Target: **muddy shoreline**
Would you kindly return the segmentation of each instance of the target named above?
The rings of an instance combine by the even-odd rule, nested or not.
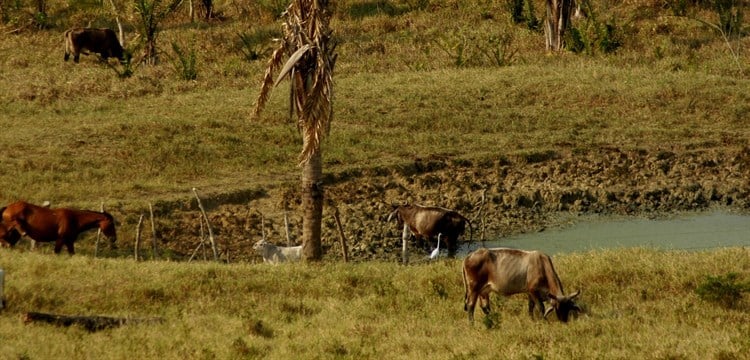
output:
[[[323,243],[326,260],[341,259],[340,235],[333,217],[334,207],[338,208],[351,259],[355,261],[372,260],[399,261],[401,248],[400,231],[396,225],[385,221],[392,204],[413,203],[453,208],[473,220],[474,239],[494,238],[555,227],[579,215],[589,214],[643,216],[657,216],[675,212],[704,210],[717,205],[745,212],[750,206],[750,147],[715,149],[626,150],[607,148],[586,152],[569,151],[537,153],[476,161],[439,157],[416,159],[410,163],[390,168],[366,169],[326,175],[326,201],[323,224]],[[209,213],[219,247],[229,250],[229,261],[257,261],[251,247],[264,233],[270,242],[286,244],[284,213],[286,213],[292,243],[301,238],[301,220],[296,183],[248,191],[243,200],[216,197]],[[168,223],[161,232],[161,244],[178,256],[192,252],[200,233],[195,206],[188,203],[167,213]]]

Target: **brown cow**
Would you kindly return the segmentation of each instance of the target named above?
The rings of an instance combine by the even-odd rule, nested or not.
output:
[[[538,251],[528,251],[505,248],[498,248],[492,249],[480,248],[468,255],[463,261],[463,277],[465,289],[465,309],[468,313],[469,322],[473,322],[473,315],[477,299],[479,299],[481,308],[486,315],[490,312],[489,293],[494,292],[507,296],[520,293],[528,293],[528,307],[529,315],[533,318],[535,304],[539,306],[540,312],[545,319],[553,309],[560,321],[567,322],[571,310],[581,311],[581,308],[572,300],[580,294],[580,290],[570,295],[565,295],[561,282],[554,268],[550,257]],[[543,303],[547,298],[552,306],[545,311]]]
[[[429,241],[441,234],[447,246],[449,252],[449,256],[454,256],[458,246],[458,239],[464,233],[466,225],[469,224],[470,234],[470,240],[473,240],[473,231],[470,220],[455,211],[438,207],[429,207],[418,205],[408,205],[395,206],[393,211],[389,216],[387,221],[389,222],[395,217],[399,226],[407,224],[411,232],[418,238]]]
[[[88,54],[88,52],[97,53],[105,60],[111,57],[118,58],[121,62],[124,61],[124,51],[114,31],[106,28],[73,28],[64,32],[64,37],[65,51],[64,60],[68,61],[70,54],[73,54],[73,61],[79,63],[79,57],[81,53]]]

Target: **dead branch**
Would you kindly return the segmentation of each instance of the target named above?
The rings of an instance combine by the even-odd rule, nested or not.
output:
[[[212,249],[215,261],[218,261],[218,254],[215,241],[209,221],[204,208],[195,188],[192,189],[192,190],[197,200],[199,208],[205,220],[208,233],[209,239]]]
[[[334,219],[337,225],[338,230],[340,237],[340,241],[341,243],[344,262],[348,262],[348,250],[346,238],[343,229],[340,219],[338,207],[334,205]]]

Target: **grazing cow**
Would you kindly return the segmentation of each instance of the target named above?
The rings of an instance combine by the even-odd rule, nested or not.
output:
[[[393,211],[388,217],[387,221],[389,222],[395,217],[399,226],[407,224],[411,232],[418,238],[429,241],[441,234],[445,241],[450,257],[453,257],[458,247],[458,238],[464,233],[467,223],[470,230],[470,240],[473,240],[473,231],[470,220],[455,211],[438,207],[429,207],[418,205],[407,205],[395,206]]]
[[[54,250],[56,254],[60,253],[62,246],[66,246],[69,254],[74,255],[74,243],[80,233],[95,228],[99,228],[105,236],[109,237],[113,247],[116,240],[115,220],[110,213],[64,208],[51,209],[46,207],[38,206],[22,201],[17,201],[4,208],[2,212],[3,224],[9,229],[13,229],[22,235],[40,242],[55,242]]]
[[[295,262],[301,260],[302,250],[302,246],[285,247],[277,246],[262,239],[254,243],[253,249],[263,257],[264,262],[274,264],[285,262]]]
[[[468,313],[469,322],[473,322],[473,315],[477,299],[479,299],[481,308],[486,315],[490,312],[489,293],[494,292],[507,296],[520,293],[528,293],[528,307],[529,315],[533,318],[535,304],[539,306],[540,312],[545,319],[553,309],[560,321],[567,322],[571,310],[581,311],[580,307],[572,300],[581,293],[578,291],[570,295],[564,295],[563,287],[549,256],[537,251],[528,251],[505,248],[488,249],[480,248],[468,255],[463,261],[463,277],[465,289],[465,309]],[[547,298],[552,306],[545,311],[543,303]]]
[[[121,62],[124,61],[124,51],[114,31],[106,28],[74,28],[64,32],[64,45],[65,51],[64,60],[68,61],[70,54],[73,54],[73,61],[79,63],[79,57],[81,53],[88,54],[88,52],[99,54],[105,60],[111,57],[118,58]]]

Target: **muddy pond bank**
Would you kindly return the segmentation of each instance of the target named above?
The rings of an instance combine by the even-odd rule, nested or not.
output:
[[[604,148],[586,152],[566,151],[507,156],[481,160],[456,159],[449,156],[419,159],[397,166],[326,174],[326,205],[324,209],[323,238],[325,257],[332,260],[341,257],[338,231],[333,216],[335,206],[339,211],[351,258],[356,261],[377,259],[399,261],[401,248],[400,229],[394,224],[384,222],[393,204],[412,203],[441,206],[457,210],[473,220],[474,239],[493,239],[557,228],[570,222],[572,218],[589,215],[608,216],[659,216],[678,212],[706,210],[718,206],[740,214],[750,209],[750,149],[746,147],[715,149],[628,150]],[[230,251],[230,261],[256,261],[251,246],[265,232],[270,241],[285,245],[284,210],[286,205],[292,243],[300,238],[301,220],[296,183],[277,185],[247,192],[254,194],[249,198],[212,206],[209,213],[219,244]],[[188,201],[163,214],[161,244],[176,254],[190,254],[200,234],[195,205]]]

